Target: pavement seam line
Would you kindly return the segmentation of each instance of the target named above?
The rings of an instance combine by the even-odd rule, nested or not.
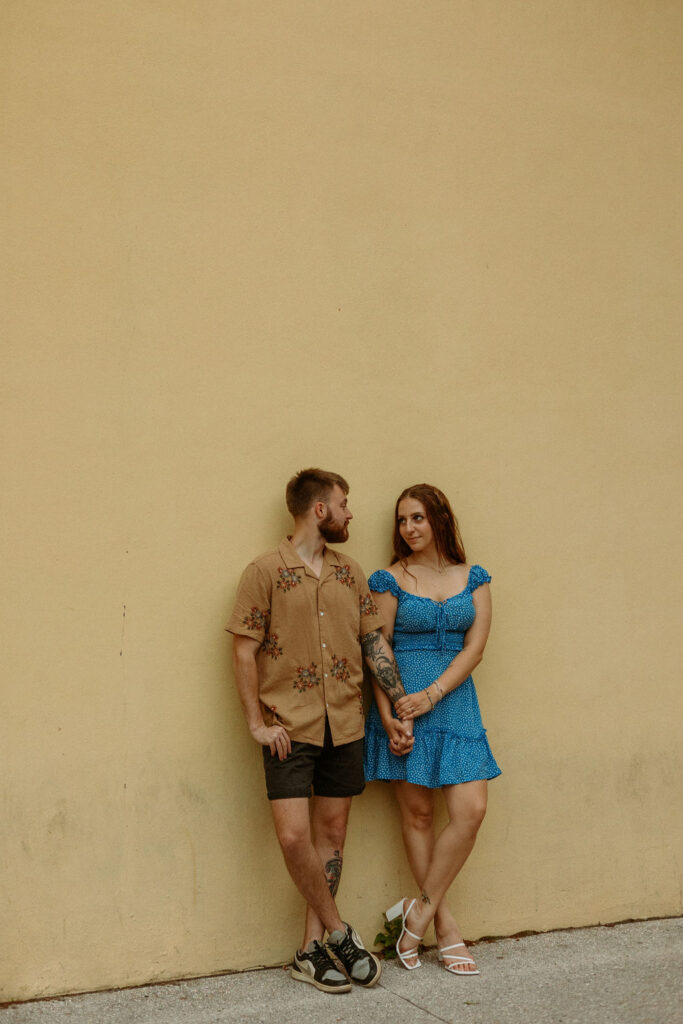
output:
[[[425,1013],[434,1020],[441,1022],[441,1024],[451,1024],[453,1023],[435,1014],[430,1010],[413,1001],[407,997],[400,994],[387,987],[380,981],[378,986],[392,995],[396,996],[401,1000],[418,1009]]]

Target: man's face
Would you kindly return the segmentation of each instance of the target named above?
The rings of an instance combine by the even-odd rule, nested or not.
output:
[[[321,534],[328,543],[341,543],[346,541],[349,535],[348,524],[353,517],[348,507],[347,496],[339,485],[334,485],[326,503],[327,507],[327,513],[324,519],[320,522],[318,527]]]

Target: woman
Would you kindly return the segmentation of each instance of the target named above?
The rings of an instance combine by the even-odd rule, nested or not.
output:
[[[404,490],[396,504],[392,562],[388,569],[374,572],[369,581],[385,622],[384,633],[393,647],[407,695],[395,704],[396,719],[388,699],[377,685],[366,729],[365,771],[367,780],[392,780],[402,819],[403,837],[409,864],[420,890],[419,898],[401,901],[387,912],[388,919],[401,916],[403,928],[396,949],[402,965],[410,970],[421,966],[416,946],[433,920],[441,962],[451,974],[468,975],[479,973],[445,899],[449,887],[471,852],[486,809],[488,780],[501,774],[486,740],[471,672],[482,659],[491,621],[490,575],[481,567],[468,565],[455,516],[445,495],[432,485],[420,484]],[[437,837],[433,832],[434,789],[442,789],[450,821]],[[414,748],[405,755],[406,739],[399,720],[414,723]]]

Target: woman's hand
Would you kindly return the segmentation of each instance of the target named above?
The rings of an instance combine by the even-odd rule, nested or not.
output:
[[[430,683],[430,687],[412,694],[408,694],[398,700],[394,706],[397,715],[403,721],[411,720],[431,711],[437,702],[438,693],[434,693],[435,689]],[[427,694],[427,689],[429,689],[432,700]]]
[[[393,717],[390,721],[386,722],[384,727],[389,739],[389,746],[391,753],[397,756],[402,756],[409,753],[412,749],[414,744],[414,738],[412,732],[412,723],[406,722],[404,723]]]

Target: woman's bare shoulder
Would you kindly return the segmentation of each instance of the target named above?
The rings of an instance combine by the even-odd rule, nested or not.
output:
[[[399,563],[394,563],[391,565],[386,567],[380,571],[386,572],[394,578],[398,583],[399,575],[403,574]]]
[[[414,591],[415,579],[410,571],[407,563],[396,562],[389,566],[385,571],[391,575],[400,589],[410,592]]]

